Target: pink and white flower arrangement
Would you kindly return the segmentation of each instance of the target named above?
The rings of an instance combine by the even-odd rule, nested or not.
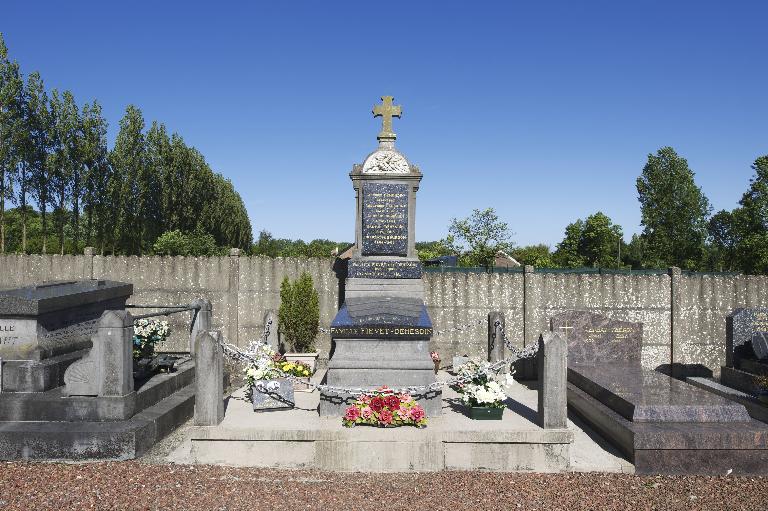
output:
[[[425,411],[410,394],[402,394],[396,393],[384,386],[369,394],[363,395],[346,409],[342,421],[344,426],[351,427],[361,424],[383,427],[390,427],[408,425],[419,427],[425,427],[427,423]]]

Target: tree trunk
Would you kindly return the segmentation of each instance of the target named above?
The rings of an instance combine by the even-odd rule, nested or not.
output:
[[[22,254],[26,253],[27,224],[27,212],[26,208],[27,204],[27,188],[28,184],[27,177],[26,165],[22,165],[22,173],[20,181],[21,212],[22,228]]]
[[[65,191],[63,188],[60,190],[59,201],[59,235],[60,251],[60,255],[64,256],[64,236],[65,214]]]
[[[47,209],[45,205],[45,201],[41,201],[44,203],[41,206],[41,216],[42,238],[42,253],[47,255]]]

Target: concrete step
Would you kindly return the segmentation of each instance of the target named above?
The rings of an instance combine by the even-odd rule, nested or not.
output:
[[[145,452],[166,435],[191,418],[194,412],[194,386],[188,385],[127,420],[102,422],[64,422],[42,421],[34,422],[8,421],[0,422],[0,460],[73,460],[78,461],[94,459],[109,460],[124,460],[136,458]]]
[[[121,397],[102,397],[64,396],[62,387],[40,393],[26,393],[6,392],[0,393],[0,421],[59,421],[68,422],[124,420],[152,406],[181,389],[194,384],[194,363],[189,360],[180,365],[175,372],[157,374],[147,381],[132,395]]]

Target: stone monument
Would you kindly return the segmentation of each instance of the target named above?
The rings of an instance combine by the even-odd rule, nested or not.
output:
[[[6,392],[43,392],[62,385],[65,370],[75,361],[86,355],[91,344],[90,337],[97,331],[99,318],[105,310],[122,310],[133,291],[133,285],[109,280],[82,280],[78,281],[54,281],[0,292],[0,354],[4,367],[0,389]]]
[[[401,107],[393,104],[392,96],[383,96],[382,104],[374,107],[373,114],[383,118],[382,130],[378,135],[378,148],[366,157],[363,163],[354,165],[350,176],[356,196],[356,235],[351,257],[348,261],[344,291],[345,300],[331,324],[331,336],[335,346],[326,379],[328,385],[346,388],[361,388],[422,386],[435,382],[434,365],[429,354],[429,340],[433,332],[430,318],[425,307],[421,265],[415,249],[415,216],[416,196],[422,176],[420,170],[395,149],[396,136],[392,129],[392,117],[401,117]],[[322,393],[319,412],[324,416],[341,415],[353,396]],[[414,396],[431,416],[441,414],[441,393],[437,391]]]

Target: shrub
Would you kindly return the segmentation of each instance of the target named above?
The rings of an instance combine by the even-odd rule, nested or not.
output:
[[[198,230],[191,233],[184,233],[178,230],[164,232],[156,241],[153,247],[154,253],[158,255],[183,256],[208,256],[219,255],[221,251],[216,245],[215,240],[211,234]]]
[[[285,336],[287,343],[293,352],[309,352],[314,351],[314,340],[318,332],[319,322],[319,299],[318,294],[313,285],[312,276],[305,272],[295,282],[291,282],[287,277],[282,281],[280,292],[281,302],[278,315],[280,330]]]

